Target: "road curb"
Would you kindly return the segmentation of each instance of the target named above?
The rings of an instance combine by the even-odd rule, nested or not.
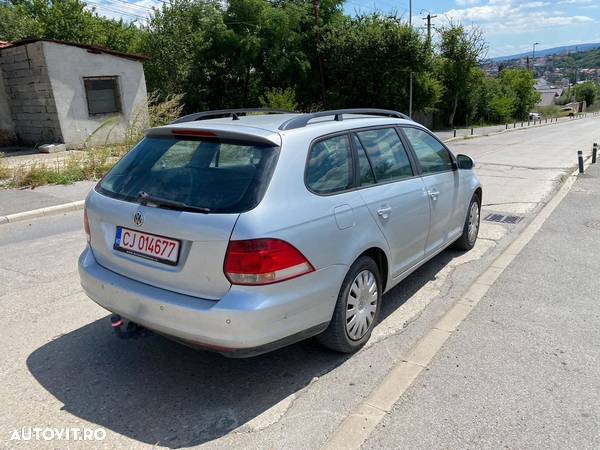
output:
[[[473,310],[503,272],[531,240],[568,193],[578,178],[578,170],[575,170],[566,178],[561,186],[526,227],[475,281],[441,318],[432,329],[423,336],[403,359],[392,368],[369,394],[341,423],[321,448],[328,450],[347,449],[359,449],[366,440],[423,371],[428,369],[433,358]],[[586,159],[586,168],[591,159],[588,155]]]
[[[83,209],[84,205],[84,200],[72,202],[38,209],[16,213],[3,216],[0,216],[0,225],[22,221],[44,217],[77,210]]]

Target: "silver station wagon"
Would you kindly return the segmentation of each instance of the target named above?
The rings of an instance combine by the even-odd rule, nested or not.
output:
[[[124,322],[149,329],[192,346],[213,350],[232,357],[257,355],[315,335],[324,346],[342,352],[353,352],[365,344],[378,320],[383,294],[432,257],[452,244],[467,251],[473,247],[478,235],[482,189],[473,169],[473,161],[465,155],[454,156],[430,131],[398,112],[373,109],[348,109],[304,114],[247,109],[202,112],[180,118],[169,125],[148,130],[144,139],[113,167],[86,199],[84,219],[88,243],[78,262],[82,286],[91,299],[114,314],[112,327],[118,328]]]

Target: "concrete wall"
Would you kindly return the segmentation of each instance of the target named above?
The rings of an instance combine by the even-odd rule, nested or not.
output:
[[[2,70],[0,66],[0,147],[6,145],[10,145],[14,143],[16,139],[14,124],[9,106],[5,88]]]
[[[144,120],[147,116],[147,95],[142,62],[102,53],[93,53],[86,49],[49,42],[42,42],[47,64],[49,77],[53,91],[64,141],[69,148],[80,147],[86,143],[120,142],[123,138],[129,122],[140,119]],[[83,77],[117,76],[123,113],[116,116],[117,121],[111,122],[109,127],[106,121],[115,115],[89,116]]]
[[[15,131],[18,137],[23,143],[30,145],[59,142],[63,139],[47,69],[41,42],[36,42],[30,44],[12,47],[3,48],[0,53],[0,67],[3,73],[5,91]]]

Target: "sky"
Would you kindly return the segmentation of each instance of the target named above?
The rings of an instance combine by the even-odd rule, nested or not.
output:
[[[425,29],[425,21],[421,19],[429,12],[437,17],[432,22],[434,27],[446,24],[450,21],[459,22],[466,26],[477,26],[481,28],[489,45],[488,57],[502,56],[531,51],[533,43],[538,42],[537,49],[542,49],[565,45],[600,42],[600,0],[412,0],[413,26]],[[103,15],[128,20],[141,20],[149,14],[149,7],[160,4],[160,0],[92,0],[87,2]],[[409,0],[346,0],[344,8],[347,14],[370,13],[374,11],[385,13],[394,11],[408,20]]]

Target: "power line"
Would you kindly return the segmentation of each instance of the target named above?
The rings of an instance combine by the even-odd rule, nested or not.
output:
[[[109,5],[108,6],[100,3],[96,3],[91,1],[86,2],[90,5],[95,6],[96,11],[100,11],[97,8],[101,8],[103,10],[126,16],[143,20],[148,20],[148,17],[133,13],[129,11],[125,11]]]
[[[126,0],[111,0],[114,1],[118,1],[118,2],[129,6],[143,9],[147,11],[153,11],[154,7],[150,7],[142,5],[137,4],[135,3],[131,3]],[[111,6],[110,3],[109,6]]]

